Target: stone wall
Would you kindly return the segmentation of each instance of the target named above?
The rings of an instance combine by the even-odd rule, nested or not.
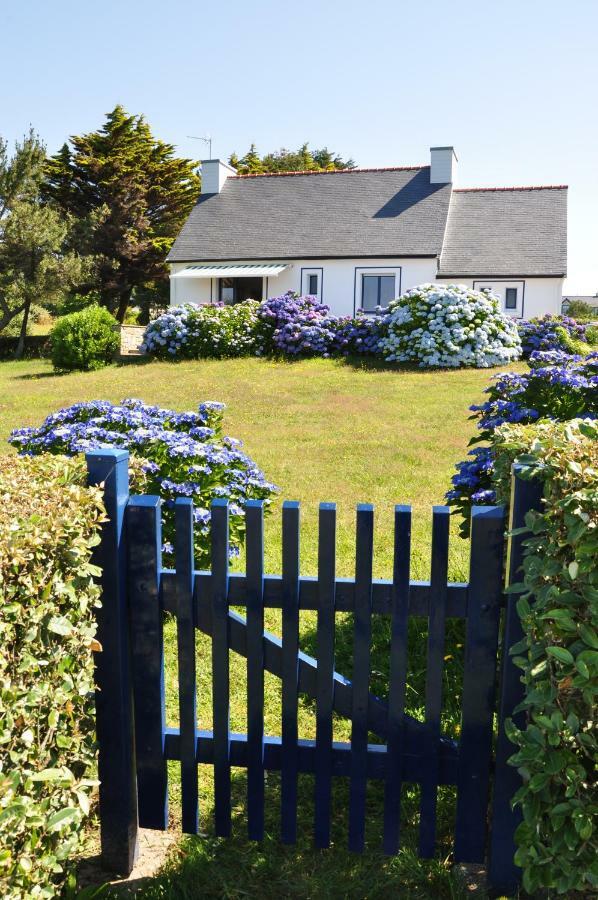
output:
[[[146,354],[140,349],[143,339],[143,335],[145,330],[145,326],[126,325],[121,326],[117,326],[120,332],[120,356],[124,357],[141,356]]]

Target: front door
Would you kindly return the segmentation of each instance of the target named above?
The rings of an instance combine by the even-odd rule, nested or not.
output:
[[[219,281],[219,301],[228,304],[233,304],[252,299],[261,301],[263,298],[263,277],[234,277],[232,278],[221,278]]]

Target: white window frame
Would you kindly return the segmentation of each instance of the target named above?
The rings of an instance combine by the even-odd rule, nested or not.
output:
[[[395,297],[392,299],[398,298],[401,294],[402,266],[360,266],[355,268],[354,281],[354,313],[362,309],[363,275],[383,276],[394,275],[395,279]],[[376,315],[376,311],[362,311],[366,315]]]
[[[301,268],[300,289],[300,295],[310,295],[315,296],[320,303],[323,302],[323,267],[315,267],[307,268]],[[315,276],[317,277],[318,289],[317,293],[314,295],[309,289],[310,276]]]
[[[525,280],[487,279],[483,280],[473,280],[473,290],[489,289],[495,294],[499,296],[500,300],[501,311],[514,318],[522,318],[524,314],[525,286]],[[506,309],[506,292],[507,288],[512,288],[517,290],[517,301],[516,308],[512,309]]]

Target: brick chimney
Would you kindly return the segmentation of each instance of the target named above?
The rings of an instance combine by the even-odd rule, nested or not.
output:
[[[456,179],[457,158],[453,146],[430,147],[430,181],[432,184],[443,183],[454,183]]]
[[[201,194],[216,194],[221,192],[227,178],[237,174],[235,169],[226,163],[219,159],[201,160]]]

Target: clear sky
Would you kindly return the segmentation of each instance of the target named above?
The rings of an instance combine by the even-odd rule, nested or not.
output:
[[[569,184],[569,293],[598,293],[598,0],[410,0],[369,0],[320,4],[262,0],[221,2],[194,0],[19,0],[18,4],[0,0],[2,71],[0,94],[0,135],[12,142],[33,125],[53,153],[69,135],[97,129],[116,102],[147,117],[156,135],[176,145],[182,154],[196,158],[206,155],[204,145],[186,136],[212,134],[214,156],[226,157],[234,150],[242,154],[253,141],[262,152],[309,142],[314,146],[327,146],[363,166],[426,164],[429,146],[453,144],[459,157],[459,186]]]

